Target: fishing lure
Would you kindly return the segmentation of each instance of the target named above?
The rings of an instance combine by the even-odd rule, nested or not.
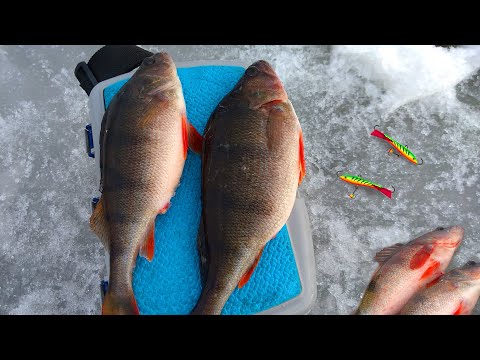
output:
[[[393,192],[395,192],[395,189],[392,185],[393,191],[390,190],[378,184],[372,182],[366,179],[361,178],[360,176],[356,176],[348,174],[339,175],[339,172],[337,172],[337,176],[342,180],[348,183],[355,185],[355,189],[352,193],[348,195],[351,199],[355,199],[355,193],[359,187],[359,186],[363,186],[373,188],[379,191],[383,194],[389,198],[391,198]]]
[[[415,155],[409,150],[407,146],[401,144],[389,136],[375,129],[380,125],[375,125],[374,130],[371,135],[382,139],[388,142],[392,147],[388,150],[388,154],[392,153],[398,157],[401,156],[393,151],[395,149],[403,156],[411,162],[417,165],[422,165],[424,161],[420,157],[421,163],[419,163]]]

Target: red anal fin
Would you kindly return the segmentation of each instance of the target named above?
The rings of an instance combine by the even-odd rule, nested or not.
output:
[[[428,278],[438,271],[439,266],[440,268],[440,263],[437,261],[433,261],[432,263],[425,271],[422,275],[420,279],[424,279]]]
[[[462,314],[464,310],[464,305],[463,301],[461,301],[458,307],[452,315],[462,315]]]
[[[146,238],[141,247],[140,251],[140,255],[145,258],[149,261],[153,261],[152,260],[154,256],[154,236],[155,222],[155,218],[152,223],[149,227],[147,231]]]
[[[392,195],[392,191],[388,189],[382,188],[381,188],[374,186],[375,190],[376,189],[386,196],[391,199]]]
[[[188,126],[188,144],[191,150],[197,154],[201,154],[202,152],[204,139],[203,138],[197,130],[189,123]]]
[[[385,135],[381,132],[375,129],[371,134],[371,135],[382,139],[386,139]]]
[[[299,144],[299,170],[300,168],[299,175],[299,180],[298,185],[300,185],[302,181],[306,174],[306,168],[304,152],[303,132],[300,129]]]
[[[187,156],[188,146],[188,131],[186,113],[182,114],[182,135],[184,154],[184,158],[185,160]]]
[[[425,245],[415,253],[411,260],[409,265],[411,270],[415,270],[421,268],[427,261],[430,257],[434,249],[433,246],[429,245]]]
[[[238,286],[239,290],[241,288],[248,282],[252,275],[255,269],[258,264],[264,248],[262,248],[260,252],[255,259],[252,265],[242,277],[239,282]]]
[[[162,215],[166,213],[169,208],[171,204],[169,201],[164,207],[159,210],[159,214],[163,214]]]

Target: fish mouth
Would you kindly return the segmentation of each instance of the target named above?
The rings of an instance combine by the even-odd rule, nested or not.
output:
[[[277,75],[274,70],[273,68],[267,61],[263,60],[258,60],[247,68],[246,70],[248,71],[247,75],[251,76],[255,76],[256,75],[260,72],[262,72],[271,76],[276,77],[277,77]]]
[[[446,248],[455,248],[461,243],[461,239],[454,243],[450,242],[439,241],[435,242],[432,243],[433,246],[440,246]]]
[[[432,241],[432,245],[445,247],[446,248],[456,248],[462,242],[464,234],[464,228],[459,225],[454,225],[456,226],[446,227],[440,226],[435,229],[435,231],[439,231],[444,232],[449,234],[447,236],[443,235],[439,236],[443,240]],[[451,240],[446,240],[445,237],[454,238]]]

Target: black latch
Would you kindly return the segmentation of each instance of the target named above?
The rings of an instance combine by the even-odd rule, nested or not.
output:
[[[79,63],[78,63],[75,69],[74,73],[81,86],[87,94],[88,95],[89,95],[94,86],[98,83],[89,66],[83,61]]]
[[[91,204],[92,212],[93,214],[93,212],[95,209],[95,208],[99,201],[99,197],[96,197],[92,198]]]
[[[75,75],[88,96],[96,84],[103,81],[131,71],[140,65],[145,58],[153,55],[153,53],[134,45],[106,45],[98,50],[90,59],[88,63],[80,62],[75,69]]]
[[[108,290],[108,281],[104,280],[102,280],[100,284],[101,296],[101,300],[103,304],[104,297],[106,294]]]
[[[86,147],[86,151],[89,157],[93,158],[96,156],[95,155],[92,151],[93,147],[94,149],[93,137],[92,128],[90,124],[87,124],[85,128],[85,133]]]

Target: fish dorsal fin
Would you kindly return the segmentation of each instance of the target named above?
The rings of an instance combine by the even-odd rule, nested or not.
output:
[[[380,264],[384,263],[385,262],[390,258],[400,249],[405,245],[402,243],[397,243],[393,245],[388,247],[387,247],[376,253],[374,260]]]
[[[469,277],[464,274],[463,272],[458,269],[454,269],[445,274],[444,277],[445,280],[456,281],[456,282],[461,281],[469,280]]]

